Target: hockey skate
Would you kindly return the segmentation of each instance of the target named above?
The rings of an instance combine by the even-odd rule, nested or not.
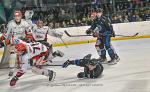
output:
[[[10,86],[15,86],[18,79],[19,78],[15,76],[11,79],[10,84]]]
[[[115,58],[110,60],[109,62],[108,60],[108,65],[112,65],[117,64],[117,62],[121,61],[120,60],[119,56],[116,54],[115,53]]]
[[[101,57],[98,59],[101,64],[107,64],[108,62],[107,63],[107,58],[106,57],[104,58]]]
[[[57,73],[51,70],[48,70],[49,74],[48,73],[49,81],[53,82],[55,78],[56,74]]]
[[[8,75],[8,79],[9,79],[13,76],[14,72],[12,71],[10,71]]]
[[[9,77],[13,76],[13,73],[15,72],[10,71],[8,75]]]
[[[121,61],[120,60],[119,56],[117,54],[115,55],[116,61],[117,62]]]
[[[117,63],[116,59],[110,59],[112,60],[108,61],[108,65],[113,65],[117,64]]]
[[[58,50],[54,52],[53,55],[54,57],[58,56],[59,57],[63,57],[64,55],[64,53]]]

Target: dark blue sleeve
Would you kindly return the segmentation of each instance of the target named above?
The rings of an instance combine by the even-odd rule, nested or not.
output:
[[[91,25],[90,29],[93,30],[96,28],[96,23],[94,21]]]
[[[85,67],[87,62],[81,59],[76,59],[75,61],[75,65],[83,67]]]
[[[103,16],[102,22],[103,22],[105,26],[108,31],[113,32],[113,30],[114,32],[113,27],[110,20],[108,18],[104,17]]]

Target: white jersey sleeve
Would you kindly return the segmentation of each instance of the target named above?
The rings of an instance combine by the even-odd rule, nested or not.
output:
[[[36,41],[46,40],[47,39],[47,35],[55,37],[61,37],[62,35],[62,33],[54,30],[55,29],[51,29],[47,26],[43,26],[42,28],[38,28],[37,26],[34,26],[32,32],[33,36]]]
[[[7,31],[5,35],[7,39],[8,38],[12,36],[12,27],[13,21],[10,21],[7,25]]]
[[[63,34],[62,32],[57,31],[53,29],[50,29],[49,27],[48,31],[48,35],[55,37],[61,38]]]

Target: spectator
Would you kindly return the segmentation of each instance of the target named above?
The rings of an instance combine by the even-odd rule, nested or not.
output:
[[[115,14],[112,18],[112,23],[121,23],[121,22]]]
[[[123,23],[123,19],[121,15],[118,15],[118,19],[119,23]]]
[[[33,22],[35,22],[40,18],[44,19],[46,25],[51,26],[52,26],[52,28],[64,27],[77,26],[84,26],[89,25],[93,22],[92,21],[90,17],[92,11],[93,13],[94,9],[94,8],[98,8],[100,7],[104,10],[104,14],[112,19],[112,23],[123,23],[141,21],[146,21],[150,20],[150,7],[148,7],[150,4],[150,0],[60,0],[60,4],[59,2],[54,2],[50,4],[53,6],[49,7],[46,7],[49,9],[45,11],[40,11],[42,7],[38,8],[32,7],[23,8],[23,12],[24,11],[29,8],[35,10],[34,15],[32,18]],[[44,2],[48,2],[44,4],[46,4],[51,1],[46,1]],[[114,8],[113,4],[117,5]],[[116,2],[113,2],[114,1]]]
[[[136,15],[134,14],[130,16],[129,17],[129,21],[132,22],[136,22]]]
[[[142,21],[142,20],[137,13],[136,16],[135,14],[136,20],[137,22]]]
[[[149,11],[145,11],[147,12],[142,15],[142,20],[145,21],[149,20],[150,19],[150,15]]]
[[[128,17],[128,15],[125,15],[124,18],[123,22],[126,23],[128,23],[129,22]]]

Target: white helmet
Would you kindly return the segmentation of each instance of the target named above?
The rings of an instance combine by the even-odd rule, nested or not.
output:
[[[27,10],[25,13],[25,18],[26,20],[31,19],[34,14],[33,10]]]

